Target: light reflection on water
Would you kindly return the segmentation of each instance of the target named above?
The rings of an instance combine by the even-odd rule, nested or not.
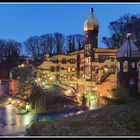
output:
[[[7,105],[5,109],[6,110],[0,110],[0,134],[5,135],[17,133],[21,133],[21,132],[25,131],[27,124],[28,126],[30,122],[31,123],[33,117],[34,116],[29,114],[23,115],[18,115],[16,112],[15,108],[11,105]]]
[[[34,115],[30,113],[24,115],[20,115],[16,113],[16,108],[14,107],[10,104],[9,105],[5,105],[5,109],[0,109],[0,134],[8,136],[7,135],[11,136],[9,135],[17,135],[24,136],[24,133],[23,133],[29,124],[30,124],[34,121],[40,120],[53,120],[58,118],[62,116],[66,117],[69,116],[70,116],[81,113],[83,111],[74,110],[62,112],[56,113],[52,113],[48,115],[42,116],[40,118],[38,117],[37,120],[35,119],[37,116]],[[0,82],[0,94],[2,94],[2,86]],[[0,106],[1,108],[1,104]]]

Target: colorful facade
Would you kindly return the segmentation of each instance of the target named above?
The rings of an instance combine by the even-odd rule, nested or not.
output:
[[[50,57],[48,56],[50,55],[46,55],[46,60],[39,66],[38,66],[36,70],[38,79],[39,78],[42,78],[48,80],[64,80],[64,81],[68,80],[83,79],[85,78],[84,70],[84,50],[80,50],[82,51],[77,51],[72,53],[61,55],[57,55]],[[98,48],[95,52],[95,61],[92,65],[92,77],[93,77],[92,81],[97,81],[97,79],[99,79],[106,73],[111,73],[116,71],[116,63],[117,65],[116,59],[116,55],[117,49],[113,49]]]

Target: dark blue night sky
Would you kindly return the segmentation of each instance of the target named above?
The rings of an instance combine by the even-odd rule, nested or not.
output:
[[[111,4],[104,3],[100,4],[94,3],[76,3],[78,4],[72,3],[66,3],[62,4],[58,3],[54,4],[43,3],[43,4],[36,3],[24,4],[20,3],[14,4],[11,3],[7,4],[0,4],[0,39],[13,39],[17,41],[23,42],[24,41],[29,37],[35,35],[41,35],[43,34],[56,32],[60,32],[66,35],[71,34],[76,34],[78,33],[83,34],[83,28],[84,20],[88,17],[90,8],[93,7],[95,12],[95,16],[98,21],[100,25],[99,32],[99,48],[106,47],[105,45],[101,43],[101,38],[104,36],[109,36],[109,31],[108,26],[110,21],[112,21],[116,20],[121,16],[124,14],[128,13],[133,14],[139,14],[140,12],[140,5],[139,3],[121,4]]]

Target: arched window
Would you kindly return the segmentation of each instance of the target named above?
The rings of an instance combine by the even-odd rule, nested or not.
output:
[[[67,76],[68,81],[69,80],[70,80],[71,77],[69,73]]]
[[[135,62],[132,62],[131,64],[131,68],[134,69],[135,67]]]
[[[68,67],[67,70],[69,72],[71,72],[71,67]]]
[[[67,77],[64,73],[64,79],[68,78]]]
[[[73,71],[71,72],[75,72],[75,67],[73,66],[71,70]]]
[[[75,79],[75,75],[73,73],[71,76],[72,81],[73,80]]]
[[[128,72],[128,62],[126,60],[123,64],[123,72]]]
[[[120,72],[120,62],[118,62],[117,65],[117,71]]]

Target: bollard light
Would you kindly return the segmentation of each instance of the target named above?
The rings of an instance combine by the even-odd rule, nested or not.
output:
[[[20,102],[21,101],[16,102],[18,103],[18,107],[20,103]]]
[[[9,104],[11,104],[11,98],[9,98]]]
[[[29,103],[26,103],[26,112],[30,111],[29,110]]]

